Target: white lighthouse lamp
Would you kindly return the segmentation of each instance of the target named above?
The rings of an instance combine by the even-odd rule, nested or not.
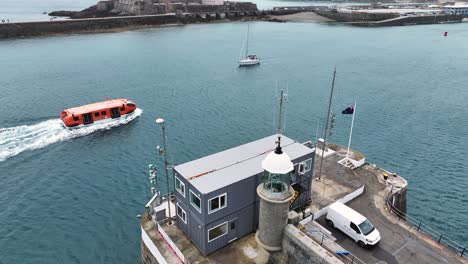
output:
[[[291,173],[293,170],[293,164],[290,159],[288,155],[282,151],[280,144],[280,140],[278,140],[276,149],[265,158],[262,162],[262,167],[264,170],[263,183],[264,189],[272,193],[283,193],[289,191],[290,181],[291,177]]]

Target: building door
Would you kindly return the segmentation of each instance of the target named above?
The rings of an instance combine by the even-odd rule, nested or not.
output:
[[[234,241],[238,238],[237,234],[237,230],[238,218],[232,219],[234,220],[229,221],[228,228],[228,243],[230,243]]]
[[[109,109],[111,110],[111,118],[117,118],[121,116],[120,113],[119,108],[117,107]]]

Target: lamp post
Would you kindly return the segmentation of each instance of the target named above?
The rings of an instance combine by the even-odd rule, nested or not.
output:
[[[157,124],[161,125],[163,134],[163,148],[157,147],[159,151],[159,154],[163,154],[164,156],[164,163],[166,179],[167,187],[168,210],[169,216],[169,220],[170,218],[169,224],[172,224],[171,207],[170,203],[171,201],[171,196],[169,180],[169,176],[168,169],[169,163],[167,157],[167,152],[166,135],[165,120],[161,118],[155,119]]]

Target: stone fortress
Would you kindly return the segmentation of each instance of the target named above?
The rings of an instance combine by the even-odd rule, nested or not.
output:
[[[118,13],[121,15],[150,15],[172,13],[188,13],[211,12],[225,12],[234,11],[253,12],[258,11],[256,4],[249,2],[231,2],[220,0],[106,0],[104,1],[99,1],[96,7],[98,12],[107,12]]]

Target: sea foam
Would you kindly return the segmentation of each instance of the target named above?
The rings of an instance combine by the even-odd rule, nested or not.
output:
[[[108,121],[104,123],[96,123],[89,126],[72,129],[68,129],[64,127],[60,119],[53,119],[30,125],[24,125],[7,128],[0,128],[0,162],[28,150],[32,150],[42,148],[54,143],[64,141],[83,136],[88,135],[94,132],[102,130],[107,130],[130,122],[141,115],[144,110],[137,108],[133,113],[121,117],[121,118]]]

